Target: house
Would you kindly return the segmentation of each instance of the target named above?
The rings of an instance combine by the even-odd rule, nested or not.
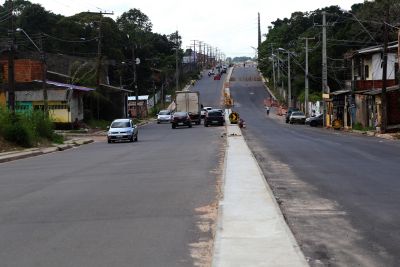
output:
[[[41,110],[44,106],[42,74],[42,62],[28,59],[15,59],[15,110],[18,112],[23,112],[27,110]],[[72,123],[77,119],[82,121],[84,117],[83,106],[83,98],[84,94],[95,89],[70,84],[47,80],[45,85],[48,97],[48,104],[49,114],[56,123]],[[2,69],[3,79],[0,89],[0,104],[5,106],[8,95],[8,64],[3,61],[1,65]]]
[[[350,111],[348,114],[354,123],[359,123],[364,127],[369,127],[374,128],[379,126],[381,122],[381,100],[383,80],[382,81],[383,71],[383,46],[379,45],[358,50],[352,53],[349,58],[352,63],[352,70],[351,81],[347,81],[350,86],[349,93],[346,98],[346,106]],[[398,55],[398,43],[389,43],[387,57],[387,73],[386,77],[387,97],[387,108],[388,128],[400,128],[400,93],[399,82],[397,78],[397,74],[399,70]]]

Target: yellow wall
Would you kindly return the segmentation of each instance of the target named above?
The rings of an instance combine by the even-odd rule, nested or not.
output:
[[[49,114],[54,122],[59,122],[68,123],[72,122],[70,118],[70,112],[68,111],[68,107],[66,104],[59,101],[50,101],[48,102]],[[33,106],[43,105],[43,101],[39,101],[37,102],[33,102]]]
[[[0,106],[5,107],[6,107],[6,96],[5,92],[0,92]]]

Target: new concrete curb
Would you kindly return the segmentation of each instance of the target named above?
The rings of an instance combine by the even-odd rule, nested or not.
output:
[[[28,149],[20,151],[0,153],[0,163],[3,163],[17,160],[36,156],[42,155],[59,151],[62,151],[76,147],[86,144],[89,144],[95,142],[93,141],[95,140],[86,138],[87,139],[79,139],[71,140],[64,144],[51,147],[36,149]]]

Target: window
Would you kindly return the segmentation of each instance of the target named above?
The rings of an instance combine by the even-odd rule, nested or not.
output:
[[[364,67],[364,72],[365,78],[369,78],[369,67],[370,66],[366,65]]]

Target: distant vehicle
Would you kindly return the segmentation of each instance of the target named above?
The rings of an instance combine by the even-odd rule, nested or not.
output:
[[[212,107],[203,107],[201,110],[201,118],[203,118],[203,120],[205,116],[207,112],[207,111],[213,109]]]
[[[214,80],[220,80],[221,78],[221,74],[218,74],[214,76]]]
[[[188,126],[190,129],[192,126],[192,122],[190,117],[188,113],[186,112],[175,112],[173,115],[171,123],[172,123],[172,129],[174,129],[179,126]]]
[[[320,115],[312,117],[310,117],[305,120],[305,124],[312,126],[310,127],[322,126],[323,124],[323,114],[320,114]]]
[[[172,114],[173,113],[169,110],[161,110],[157,115],[157,122],[158,124],[162,122],[171,122]]]
[[[296,123],[300,123],[304,124],[306,119],[306,117],[304,113],[300,111],[292,111],[290,116],[289,119],[289,123],[291,124]]]
[[[108,143],[119,141],[128,141],[132,142],[134,141],[138,141],[138,128],[133,122],[131,119],[115,119],[108,128],[107,135],[107,139]]]
[[[224,125],[225,121],[225,119],[222,111],[218,109],[213,109],[208,111],[205,117],[204,122],[205,127],[207,127],[212,124],[216,124],[222,126]]]
[[[214,71],[209,71],[208,74],[209,77],[215,75]]]
[[[200,96],[198,91],[176,91],[176,112],[186,112],[189,114],[191,121],[198,125],[201,123],[201,113]]]
[[[221,73],[227,73],[227,66],[225,65],[223,65],[221,71]]]
[[[298,108],[290,107],[287,112],[286,115],[285,119],[286,123],[289,123],[289,119],[292,112],[295,111],[300,111]]]

